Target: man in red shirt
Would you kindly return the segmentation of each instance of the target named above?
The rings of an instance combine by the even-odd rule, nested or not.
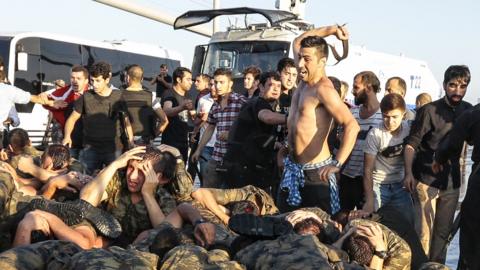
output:
[[[66,120],[72,112],[74,101],[78,99],[84,92],[88,90],[89,76],[88,71],[84,66],[73,66],[71,71],[70,84],[57,89],[48,95],[48,98],[52,100],[63,100],[68,103],[67,107],[58,109],[48,106],[43,106],[47,109],[52,112],[53,117],[60,126],[60,132],[64,130]],[[71,156],[76,159],[79,159],[79,154],[83,144],[82,122],[78,120],[72,133],[72,137]]]

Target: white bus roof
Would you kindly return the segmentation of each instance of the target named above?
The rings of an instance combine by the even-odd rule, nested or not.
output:
[[[33,37],[42,38],[84,45],[108,49],[121,51],[145,55],[178,60],[182,65],[183,61],[183,57],[179,52],[161,47],[155,45],[124,40],[104,41],[94,41],[70,36],[45,32],[0,32],[0,36],[4,36],[11,37],[13,42],[25,38]]]

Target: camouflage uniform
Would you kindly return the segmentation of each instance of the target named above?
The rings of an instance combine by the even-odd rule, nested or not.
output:
[[[177,161],[174,178],[171,182],[165,185],[165,187],[173,196],[178,203],[183,202],[187,202],[192,201],[191,193],[193,192],[193,181],[189,173],[186,171],[184,161],[179,162]]]
[[[11,158],[8,163],[14,168],[17,169],[19,160],[22,157],[32,157],[34,160],[34,162],[39,162],[43,152],[36,149],[35,147],[31,146],[27,146],[21,154],[16,155]]]
[[[106,210],[112,214],[120,223],[122,227],[122,234],[124,241],[132,242],[140,232],[153,228],[149,217],[147,208],[143,200],[135,204],[132,203],[131,199],[131,195],[127,188],[126,177],[124,170],[116,173],[109,183],[106,189],[108,196],[106,203]],[[172,212],[176,207],[175,201],[171,194],[167,192],[163,187],[158,187],[156,194],[156,200],[165,216]]]
[[[57,270],[64,269],[64,267],[70,260],[71,256],[82,251],[80,247],[75,244],[68,241],[50,240],[29,245],[13,248],[2,253],[0,253],[0,269],[5,270],[21,269],[22,270],[31,270],[42,269]]]
[[[152,270],[157,269],[158,260],[158,256],[154,254],[146,252],[142,252],[131,248],[125,249],[113,246],[106,249],[91,249],[80,252],[72,256],[69,261],[63,269],[68,270],[94,270],[98,269],[107,270],[127,269],[132,270]]]
[[[132,249],[123,249],[119,247],[111,247],[107,249],[97,249],[83,250],[78,246],[68,241],[50,240],[25,246],[14,248],[0,254],[0,269],[5,270],[21,269],[30,270],[40,269],[57,270],[65,270],[122,269],[126,269],[151,270],[156,269],[159,257],[154,254],[139,251]]]
[[[39,198],[39,196],[27,196],[22,193],[17,191],[15,187],[14,181],[10,174],[6,173],[0,172],[0,223],[1,227],[0,234],[0,251],[6,250],[11,247],[12,237],[11,233],[14,233],[17,224],[12,224],[8,225],[2,224],[7,220],[9,216],[13,215],[23,208],[27,206],[30,201],[35,198]]]
[[[239,251],[234,259],[243,264],[249,269],[260,269],[265,270],[272,269],[300,269],[304,270],[313,269],[366,269],[358,265],[347,263],[348,257],[344,252],[330,247],[320,242],[316,236],[308,235],[303,236],[291,233],[280,237],[274,240],[258,241]]]
[[[208,251],[202,247],[193,245],[182,245],[174,248],[167,253],[162,261],[161,270],[191,270],[198,269],[221,270],[223,269],[228,270],[235,270],[237,269],[242,270],[246,268],[237,262],[231,261],[227,252],[219,249],[215,249]]]
[[[240,201],[247,200],[252,202],[259,207],[260,215],[270,215],[277,214],[279,211],[270,195],[269,195],[263,190],[251,185],[249,185],[244,187],[236,189],[219,189],[207,188],[213,195],[217,203],[221,205],[225,205],[232,202],[236,202]]]
[[[149,231],[146,238],[139,242],[131,246],[136,249],[148,252],[151,246],[155,240],[158,233],[162,230],[169,228],[173,228],[171,224],[167,222],[163,222],[155,228]],[[216,224],[215,233],[215,241],[213,245],[217,244],[221,244],[224,246],[229,246],[236,236],[232,232],[225,228],[225,226]],[[181,229],[174,228],[177,234],[182,245],[195,245],[195,241],[193,233],[194,228],[191,224],[187,224]]]
[[[369,224],[375,224],[379,225],[383,233],[387,246],[387,257],[384,261],[383,265],[383,269],[387,270],[391,269],[400,270],[407,270],[411,269],[411,252],[410,248],[406,242],[394,232],[385,226],[379,223],[373,221],[362,219],[356,219],[349,222],[350,226],[355,226]]]
[[[419,270],[449,270],[451,269],[442,264],[434,262],[428,262],[423,264],[422,264]]]

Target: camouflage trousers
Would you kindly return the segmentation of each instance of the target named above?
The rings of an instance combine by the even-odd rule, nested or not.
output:
[[[153,254],[132,249],[123,249],[119,247],[111,247],[107,249],[99,249],[83,250],[77,245],[67,241],[51,240],[11,249],[0,254],[0,269],[5,270],[18,269],[23,270],[39,270],[43,269],[54,270],[80,270],[109,269],[122,269],[151,270],[156,269],[159,257]]]
[[[271,196],[261,189],[250,185],[244,187],[235,189],[215,189],[209,188],[208,190],[211,192],[218,204],[225,205],[232,202],[236,202],[240,201],[247,200],[252,202],[258,206],[260,211],[260,215],[270,215],[275,214],[279,212]]]
[[[304,270],[315,269],[365,269],[364,267],[354,264],[349,264],[347,255],[342,251],[330,247],[320,242],[316,236],[309,235],[303,236],[292,233],[285,235],[273,240],[258,241],[240,250],[236,255],[235,260],[244,265],[249,269],[260,269],[264,270],[273,269],[300,269]]]
[[[161,270],[191,270],[195,269],[224,270],[244,270],[246,268],[237,262],[231,261],[227,251],[216,249],[208,251],[202,247],[191,245],[182,245],[176,247],[168,252],[165,256],[162,262]]]
[[[26,270],[46,269],[53,270],[65,269],[66,264],[68,264],[72,256],[83,250],[77,245],[67,241],[62,241],[52,240],[36,243],[31,245],[13,248],[6,251],[0,254],[0,269],[5,270],[11,270],[15,269]]]

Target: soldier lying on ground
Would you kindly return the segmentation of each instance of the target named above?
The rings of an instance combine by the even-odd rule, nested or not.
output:
[[[111,247],[105,250],[99,249],[93,249],[85,251],[75,244],[65,241],[52,240],[14,248],[0,254],[0,269],[8,270],[13,269],[78,269],[79,266],[82,270],[93,269],[156,269],[159,260],[157,255],[148,252],[140,251],[132,246],[126,249],[118,247]],[[167,223],[174,228],[180,229],[186,222],[195,224],[193,234],[198,244],[206,246],[210,245],[213,241],[215,233],[215,227],[209,223],[203,222],[199,213],[187,203],[183,203],[176,208],[173,212],[166,217],[163,224]],[[151,252],[163,252],[159,249],[154,247]],[[169,250],[164,249],[163,254],[159,253],[160,257]]]

